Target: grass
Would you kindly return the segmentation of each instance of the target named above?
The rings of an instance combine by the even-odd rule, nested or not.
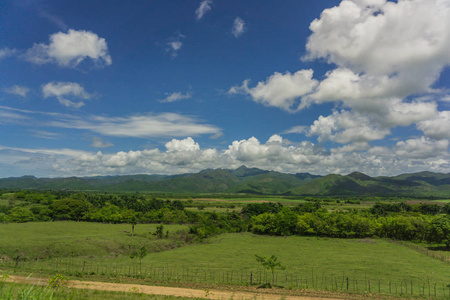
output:
[[[0,224],[0,256],[15,257],[19,254],[22,259],[41,259],[67,257],[83,257],[87,258],[114,257],[126,255],[134,249],[147,245],[151,249],[164,248],[165,244],[171,244],[173,240],[158,240],[153,234],[156,230],[157,224],[139,224],[135,226],[135,236],[131,236],[131,224],[108,224],[66,221],[68,222],[40,222],[20,223]],[[170,236],[181,230],[188,230],[186,225],[164,225],[164,235],[168,229]]]
[[[84,289],[62,288],[52,289],[47,286],[42,286],[26,284],[8,283],[0,281],[0,299],[23,300],[27,299],[38,300],[68,300],[72,299],[81,300],[122,300],[120,299],[129,300],[142,299],[142,298],[154,300],[170,300],[193,299],[203,299],[201,298],[193,298],[157,295],[145,295],[137,291],[123,292],[104,291]]]
[[[315,269],[319,272],[352,274],[357,273],[374,279],[393,280],[407,277],[413,279],[429,278],[433,281],[445,280],[450,283],[449,265],[445,263],[426,256],[408,248],[386,242],[382,240],[335,239],[299,237],[295,236],[285,238],[281,237],[260,236],[251,234],[225,234],[211,240],[209,244],[192,245],[171,251],[156,253],[145,259],[144,263],[164,262],[160,265],[175,266],[198,267],[223,269],[230,268],[235,269],[252,268],[256,269],[258,265],[255,259],[255,254],[262,256],[276,255],[283,264],[288,266],[289,270],[296,270],[308,272]]]
[[[225,234],[211,238],[205,243],[171,248],[172,239],[158,239],[150,233],[156,230],[156,224],[136,225],[136,236],[132,237],[124,231],[129,231],[131,226],[127,224],[106,224],[75,222],[50,222],[44,223],[0,224],[0,255],[19,252],[29,256],[43,257],[37,261],[19,263],[21,272],[28,272],[32,267],[35,273],[37,269],[43,274],[55,274],[64,263],[68,263],[63,271],[68,275],[92,279],[111,280],[127,280],[119,277],[133,269],[136,275],[139,265],[138,260],[131,261],[128,250],[144,245],[152,251],[142,261],[142,268],[150,280],[160,280],[155,277],[151,279],[156,269],[177,269],[182,273],[189,269],[191,275],[195,269],[219,271],[224,274],[232,271],[260,272],[261,268],[255,259],[255,255],[265,256],[276,255],[281,263],[287,267],[286,272],[293,273],[315,280],[317,285],[325,277],[339,279],[339,285],[343,284],[344,277],[356,278],[362,288],[367,287],[368,281],[375,285],[380,282],[384,283],[382,290],[387,291],[387,282],[409,283],[413,281],[417,292],[419,282],[439,283],[438,288],[450,283],[450,264],[430,257],[411,248],[379,239],[337,239],[293,236],[287,237],[260,236],[248,233],[236,234]],[[187,228],[182,225],[163,225],[170,233]],[[89,264],[95,263],[97,267],[86,267],[85,273],[80,274],[81,267],[85,261]],[[209,271],[204,271],[204,281],[208,283],[211,279]],[[284,272],[278,272],[279,276],[283,277]],[[211,282],[217,282],[218,278],[213,278]]]

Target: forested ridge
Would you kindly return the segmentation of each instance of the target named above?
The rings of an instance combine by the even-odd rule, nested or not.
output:
[[[380,196],[384,197],[393,196],[424,197],[450,197],[450,174],[426,172],[407,174],[389,177],[371,177],[357,171],[347,175],[330,174],[325,176],[314,175],[307,173],[287,174],[242,166],[236,170],[218,169],[209,169],[193,174],[165,175],[138,175],[83,177],[51,178],[38,178],[31,176],[26,176],[15,178],[6,178],[0,179],[0,189],[68,190],[81,191],[114,192],[174,193],[178,194],[183,193],[239,193],[256,195],[331,196]]]

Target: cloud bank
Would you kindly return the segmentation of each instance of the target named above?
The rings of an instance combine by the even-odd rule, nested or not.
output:
[[[211,148],[204,149],[191,137],[183,139],[173,139],[166,143],[163,150],[156,148],[139,150],[121,151],[114,153],[91,152],[66,149],[28,149],[4,147],[0,146],[2,157],[19,168],[23,166],[29,169],[33,167],[41,173],[55,174],[61,176],[83,175],[128,174],[144,173],[153,174],[174,174],[195,172],[208,168],[220,168],[233,169],[243,165],[289,173],[308,172],[313,174],[348,173],[357,170],[373,176],[420,171],[424,169],[440,172],[446,172],[450,166],[448,162],[449,156],[447,149],[449,145],[448,140],[435,141],[424,137],[399,141],[393,148],[381,147],[374,147],[367,151],[365,143],[356,144],[339,148],[334,148],[328,151],[321,146],[306,141],[299,144],[290,143],[279,135],[273,135],[264,144],[254,137],[233,142],[226,148],[222,150]],[[30,157],[25,161],[23,157]]]

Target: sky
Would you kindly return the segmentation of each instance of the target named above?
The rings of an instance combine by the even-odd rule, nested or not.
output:
[[[242,165],[287,173],[346,174],[357,171],[373,176],[387,176],[423,171],[450,173],[450,0],[331,0],[309,1],[285,0],[120,0],[102,1],[80,0],[5,0],[0,2],[0,178],[24,176],[52,177],[143,174],[170,174],[193,173],[209,168],[235,169]]]

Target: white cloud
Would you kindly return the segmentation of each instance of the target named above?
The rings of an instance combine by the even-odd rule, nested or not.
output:
[[[28,88],[23,86],[15,85],[8,88],[5,88],[3,89],[5,93],[16,95],[20,96],[25,98],[29,92],[31,90]]]
[[[160,102],[165,103],[169,103],[185,99],[187,99],[191,98],[191,94],[192,93],[188,92],[184,94],[181,92],[173,92],[165,98],[161,100],[160,101]]]
[[[441,111],[433,118],[419,122],[416,127],[420,130],[423,131],[426,136],[435,139],[450,139],[450,111]]]
[[[117,167],[134,166],[142,155],[141,151],[134,151],[124,152],[122,151],[110,157],[105,161],[103,163],[104,166],[111,167]]]
[[[424,137],[416,139],[410,139],[405,141],[401,141],[397,143],[394,149],[396,156],[400,158],[414,158],[421,159],[433,157],[437,157],[438,158],[448,156],[448,151],[449,141],[447,140],[434,141]]]
[[[300,126],[295,126],[283,132],[285,134],[289,134],[296,133],[300,134],[305,133],[307,132],[308,128],[307,126],[299,125]]]
[[[93,147],[100,148],[104,148],[114,146],[113,144],[109,142],[105,142],[102,138],[96,137],[95,136],[92,140],[91,146]]]
[[[381,129],[373,126],[369,118],[363,115],[343,110],[339,112],[335,111],[333,114],[326,117],[320,116],[311,126],[308,135],[317,135],[320,142],[327,140],[331,140],[342,144],[359,142],[360,143],[382,139],[391,133],[389,129]]]
[[[93,116],[85,118],[79,118],[68,116],[49,122],[48,125],[57,127],[87,130],[109,136],[143,138],[160,137],[171,137],[187,136],[191,135],[196,136],[206,134],[214,134],[221,131],[213,125],[203,124],[193,118],[174,113],[162,113],[158,114],[135,115],[126,117],[115,117]]]
[[[197,20],[199,20],[208,12],[212,9],[213,0],[204,0],[202,1],[201,1],[199,6],[196,10],[195,12]]]
[[[44,10],[41,10],[40,12],[40,16],[44,18],[58,27],[62,30],[64,31],[68,30],[68,27],[64,20],[59,17],[48,12]]]
[[[165,113],[153,114],[153,113],[134,115],[122,117],[114,117],[94,115],[77,115],[16,109],[4,106],[0,106],[0,114],[11,115],[7,120],[10,123],[22,124],[25,119],[28,125],[35,124],[34,126],[64,128],[79,130],[86,130],[108,136],[141,138],[198,136],[200,135],[211,134],[215,135],[220,133],[221,129],[213,125],[205,124],[200,120],[193,117],[174,113]],[[0,123],[5,120],[0,118]]]
[[[0,145],[0,150],[10,150],[24,152],[34,154],[54,155],[58,155],[72,157],[77,157],[83,154],[90,153],[85,151],[73,149],[64,148],[56,149],[37,149],[27,148],[9,147]]]
[[[47,139],[56,139],[62,136],[61,135],[61,134],[53,132],[51,132],[43,130],[38,130],[32,129],[28,131],[30,131],[34,133],[32,134],[36,137]]]
[[[79,108],[85,105],[83,101],[74,102],[70,100],[66,99],[68,95],[69,96],[79,99],[85,100],[89,99],[93,96],[86,92],[82,86],[77,83],[67,82],[50,82],[42,86],[42,91],[44,98],[52,97],[56,97],[58,99],[59,103],[67,107],[75,108]]]
[[[191,137],[189,137],[183,140],[181,140],[173,139],[169,142],[165,144],[165,146],[168,152],[179,151],[196,151],[200,150],[200,148],[199,144],[194,141]]]
[[[237,38],[241,36],[246,30],[245,23],[240,17],[236,17],[233,23],[232,32],[233,35]]]
[[[312,78],[312,70],[306,81],[299,83],[291,80],[291,73],[283,75],[275,72],[266,82],[260,82],[255,88],[249,88],[247,79],[241,87],[232,87],[229,92],[249,94],[255,102],[293,112],[303,109],[313,104],[334,103],[341,106],[358,119],[365,117],[361,127],[344,121],[345,117],[334,114],[327,117],[321,116],[310,129],[310,135],[319,135],[319,142],[328,139],[341,143],[366,142],[386,137],[392,128],[414,124],[429,137],[442,139],[448,137],[447,130],[448,118],[439,110],[434,97],[426,96],[444,92],[433,89],[433,85],[439,77],[442,70],[450,64],[450,2],[445,0],[401,0],[396,2],[381,0],[343,0],[340,5],[323,11],[320,17],[314,20],[310,26],[312,33],[307,41],[305,60],[326,59],[334,69],[329,70],[320,82]],[[439,127],[436,118],[444,125]],[[438,101],[445,101],[445,96]]]
[[[7,47],[4,47],[0,49],[0,61],[5,58],[10,57],[16,54],[17,52],[17,50],[16,49],[12,49]]]
[[[315,19],[309,27],[313,33],[309,38],[306,47],[308,51],[307,58],[326,58],[330,62],[335,63],[342,67],[348,67],[358,72],[364,72],[372,74],[389,74],[409,72],[413,70],[424,72],[439,72],[443,65],[448,64],[450,60],[450,54],[448,50],[450,46],[450,37],[449,33],[450,23],[450,5],[448,1],[436,0],[402,0],[397,3],[388,1],[359,1],[343,0],[339,6],[324,10],[319,19]]]
[[[105,39],[92,32],[83,30],[77,31],[70,28],[67,33],[59,32],[50,36],[49,44],[34,44],[26,53],[24,58],[29,61],[36,64],[55,63],[63,67],[76,67],[88,57],[98,65],[111,65],[112,60],[108,52],[108,47]]]
[[[171,57],[174,58],[178,56],[178,52],[181,48],[183,44],[182,41],[185,37],[183,34],[179,33],[177,33],[177,35],[168,39],[168,41],[166,44],[166,50],[165,48],[166,53],[170,53]]]
[[[392,147],[371,147],[365,142],[357,142],[327,151],[321,146],[306,141],[296,144],[287,143],[280,135],[273,135],[264,144],[254,137],[232,142],[225,150],[213,149],[203,149],[193,138],[173,139],[166,143],[165,150],[153,149],[122,151],[115,153],[90,152],[70,149],[31,149],[0,146],[0,162],[19,167],[25,166],[38,172],[48,172],[56,176],[130,174],[144,173],[151,174],[175,174],[196,172],[209,168],[220,168],[233,169],[245,164],[246,166],[289,173],[308,172],[314,174],[323,174],[335,173],[346,174],[357,170],[372,176],[397,174],[427,170],[439,172],[448,172],[450,157],[448,150],[449,140],[434,141],[425,137],[400,141]]]
[[[290,112],[296,111],[298,108],[297,100],[301,97],[311,92],[317,84],[317,80],[312,79],[313,74],[313,70],[300,70],[293,74],[289,72],[283,74],[276,72],[264,82],[259,82],[256,87],[250,88],[248,86],[249,80],[245,80],[241,87],[235,86],[229,90],[230,95],[239,93],[248,94],[252,97],[253,101],[261,103],[267,106],[277,107]]]

